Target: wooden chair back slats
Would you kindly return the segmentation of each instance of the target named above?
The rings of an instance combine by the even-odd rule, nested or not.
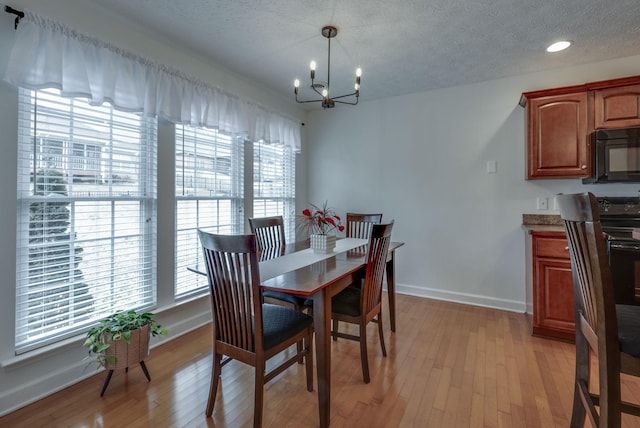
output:
[[[573,256],[575,263],[573,270],[574,280],[574,287],[579,287],[574,292],[574,299],[581,315],[582,315],[593,331],[597,331],[598,322],[597,305],[597,300],[602,300],[601,293],[589,286],[595,281],[594,274],[598,268],[592,264],[592,260],[587,257],[587,252],[577,251]],[[587,238],[587,224],[578,222],[566,222],[565,227],[570,249],[587,248],[589,244]]]
[[[261,250],[277,247],[285,246],[285,238],[284,221],[282,216],[270,216],[272,217],[252,218],[248,219],[251,231],[251,233],[255,234],[258,247]]]
[[[232,248],[224,245],[223,236],[200,233],[200,237],[203,247],[205,262],[208,267],[209,280],[212,303],[212,308],[216,338],[235,347],[251,352],[255,351],[256,342],[262,341],[261,337],[253,338],[253,323],[261,323],[261,305],[254,302],[253,295],[259,295],[259,274],[257,266],[256,246],[254,235],[247,235],[243,237],[244,246]]]
[[[264,249],[260,251],[260,255],[259,260],[262,261],[270,260],[281,256],[285,254],[286,250],[286,244],[281,246],[276,246]]]
[[[260,248],[271,248],[275,246],[280,242],[281,242],[280,235],[277,228],[273,227],[274,228],[264,227],[266,228],[256,229],[256,236],[260,243]]]
[[[367,264],[363,288],[362,309],[362,314],[368,314],[377,306],[381,304],[382,287],[386,264],[386,260],[391,237],[391,232],[393,225],[393,221],[389,224],[378,224],[372,225],[369,248],[367,256]]]
[[[569,245],[574,281],[574,299],[577,313],[581,315],[595,334],[604,334],[606,330],[617,331],[617,322],[615,318],[615,300],[609,267],[606,246],[599,215],[597,199],[591,193],[580,195],[558,195],[559,200],[574,200],[570,207],[563,205],[564,211],[561,212]],[[606,318],[605,313],[614,314]],[[599,349],[593,349],[597,353]]]
[[[381,223],[383,214],[346,213],[346,237],[362,239],[368,239],[371,234],[373,224]]]

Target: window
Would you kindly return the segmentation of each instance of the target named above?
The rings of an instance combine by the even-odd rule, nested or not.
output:
[[[133,114],[116,111],[110,105],[92,106],[82,99],[62,98],[56,90],[29,91],[20,89],[19,105],[16,336],[16,352],[21,353],[78,333],[97,320],[117,310],[149,308],[156,303],[156,121]]]
[[[210,129],[176,125],[175,161],[176,193],[176,249],[175,296],[180,297],[201,291],[208,285],[206,277],[187,271],[188,266],[203,263],[201,246],[198,239],[197,230],[201,228],[213,233],[242,233],[244,226],[244,214],[243,210],[244,198],[244,150],[242,140]]]
[[[285,233],[287,241],[291,242],[295,241],[295,154],[291,148],[280,145],[269,144],[261,141],[254,143],[254,201],[253,216],[258,217],[282,215],[285,223]]]

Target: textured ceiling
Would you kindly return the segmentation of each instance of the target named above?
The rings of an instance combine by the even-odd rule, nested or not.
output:
[[[369,100],[476,82],[566,66],[640,54],[640,0],[328,0],[84,0],[99,8],[105,8],[173,41],[280,95],[293,98],[292,84],[295,77],[308,85],[310,59],[318,63],[317,79],[326,80],[327,40],[319,34],[324,25],[335,25],[340,33],[332,40],[331,71],[332,95],[352,91],[355,67],[362,67],[361,101]],[[573,39],[574,45],[564,52],[549,54],[545,52],[546,45],[561,39]],[[311,108],[319,108],[318,104],[306,104]]]

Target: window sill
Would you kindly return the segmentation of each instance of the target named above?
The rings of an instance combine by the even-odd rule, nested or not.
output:
[[[86,335],[82,333],[75,336],[35,349],[25,352],[21,354],[2,359],[0,359],[0,367],[4,368],[14,366],[19,364],[55,353],[62,352],[72,349],[79,349],[84,341]],[[208,290],[187,296],[172,304],[151,310],[160,318],[164,315],[170,316],[172,312],[181,310],[186,305],[207,298],[209,294]]]
[[[34,349],[18,355],[0,360],[0,367],[9,367],[55,352],[59,352],[66,348],[76,347],[81,346],[81,344],[84,340],[85,334],[80,334],[52,344],[47,345],[40,348]]]

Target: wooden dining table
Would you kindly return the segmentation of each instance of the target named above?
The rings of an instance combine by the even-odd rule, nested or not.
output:
[[[366,255],[368,240],[345,238],[338,241],[334,253],[323,255],[317,255],[301,244],[291,245],[280,257],[270,258],[260,262],[261,287],[305,297],[313,301],[313,313],[316,349],[316,361],[320,427],[328,427],[330,423],[331,395],[331,298],[355,281],[364,277],[366,268]],[[391,329],[395,332],[395,250],[405,244],[401,242],[391,242],[387,259],[386,270]],[[196,267],[191,267],[191,271],[207,274]]]

